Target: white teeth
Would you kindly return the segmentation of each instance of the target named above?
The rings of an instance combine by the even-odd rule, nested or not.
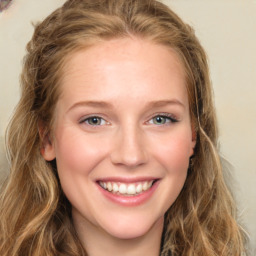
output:
[[[139,182],[128,184],[117,182],[104,182],[100,181],[99,183],[101,187],[110,192],[115,193],[119,193],[123,195],[134,195],[139,194],[150,189],[153,183],[153,180],[150,181],[140,182]]]
[[[106,183],[105,183],[101,181],[99,183],[102,188],[106,189],[107,188]]]
[[[113,185],[113,192],[117,192],[119,189],[118,185],[115,183]]]
[[[143,192],[142,191],[142,184],[139,184],[136,188],[136,192],[139,193]]]
[[[145,192],[148,188],[148,182],[144,182],[142,186],[142,188]]]
[[[119,193],[124,194],[126,194],[127,190],[127,186],[125,184],[121,184],[119,187]]]
[[[107,184],[107,187],[108,191],[112,191],[112,185],[109,181]]]
[[[132,195],[136,193],[135,185],[134,184],[130,184],[127,189],[127,194]]]

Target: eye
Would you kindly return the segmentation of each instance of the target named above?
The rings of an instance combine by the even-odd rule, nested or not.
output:
[[[103,118],[96,116],[92,116],[90,117],[89,117],[85,119],[84,119],[79,123],[86,123],[88,125],[94,126],[98,126],[107,124],[107,123]]]
[[[158,115],[154,117],[148,122],[151,124],[159,125],[163,125],[167,123],[171,123],[178,122],[177,119],[174,118],[168,115]]]

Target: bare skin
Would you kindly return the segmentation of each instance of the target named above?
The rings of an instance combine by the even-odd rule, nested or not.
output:
[[[137,237],[132,239],[119,239],[112,236],[107,233],[103,230],[96,227],[92,227],[90,222],[82,222],[85,220],[81,220],[81,224],[76,217],[75,227],[81,239],[82,237],[82,243],[84,247],[89,254],[89,256],[107,255],[112,256],[139,256],[143,255],[152,256],[159,256],[162,232],[163,228],[163,218],[158,221],[148,232],[146,236]]]
[[[126,38],[107,41],[73,54],[68,60],[64,69],[61,87],[62,93],[57,105],[53,140],[45,144],[44,156],[47,161],[56,158],[59,177],[64,192],[72,205],[72,215],[75,228],[81,241],[89,256],[113,256],[128,255],[139,256],[144,255],[155,256],[159,255],[163,227],[164,215],[179,195],[186,179],[190,156],[192,155],[195,142],[190,120],[188,99],[185,82],[184,69],[175,52],[168,48],[135,38]]]

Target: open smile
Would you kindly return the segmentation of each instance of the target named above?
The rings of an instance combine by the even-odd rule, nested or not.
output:
[[[103,193],[103,195],[112,201],[126,206],[135,206],[143,203],[149,199],[152,196],[158,185],[160,180],[151,178],[153,179],[142,180],[140,181],[129,181],[131,182],[126,181],[110,180],[112,179],[106,180],[98,180],[97,183],[101,192]]]
[[[153,185],[156,180],[152,180],[148,181],[132,183],[114,182],[109,181],[107,182],[99,181],[99,185],[106,190],[112,193],[127,196],[134,196],[142,193],[150,189]]]

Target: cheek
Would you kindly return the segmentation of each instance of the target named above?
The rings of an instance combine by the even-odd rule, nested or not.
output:
[[[102,141],[99,139],[91,138],[79,132],[75,129],[67,129],[60,131],[56,132],[55,146],[58,174],[63,191],[66,196],[71,203],[75,208],[79,208],[82,200],[85,205],[89,204],[88,191],[93,191],[92,183],[91,180],[93,175],[93,171],[97,165],[101,162],[105,155],[106,150],[102,148]]]
[[[59,132],[56,138],[56,144],[55,148],[56,154],[56,158],[58,167],[58,171],[60,174],[64,172],[67,173],[71,173],[72,175],[79,174],[83,175],[84,174],[89,174],[92,169],[98,164],[105,155],[106,150],[102,146],[102,140],[95,138],[91,138],[81,133],[73,131],[71,129],[64,132]]]
[[[162,144],[158,144],[158,146],[154,148],[154,152],[152,153],[164,169],[165,171],[164,179],[162,181],[162,185],[166,193],[161,195],[158,200],[159,200],[158,204],[163,206],[164,212],[166,212],[169,208],[175,201],[179,195],[184,185],[187,175],[187,171],[189,166],[190,148],[191,146],[190,139],[186,139],[186,136],[175,136],[166,141]]]
[[[189,163],[190,154],[192,145],[191,138],[188,136],[178,135],[178,134],[175,136],[171,136],[167,139],[153,147],[154,152],[153,153],[158,160],[160,162],[165,166],[168,171],[172,173],[181,174],[187,171]]]

